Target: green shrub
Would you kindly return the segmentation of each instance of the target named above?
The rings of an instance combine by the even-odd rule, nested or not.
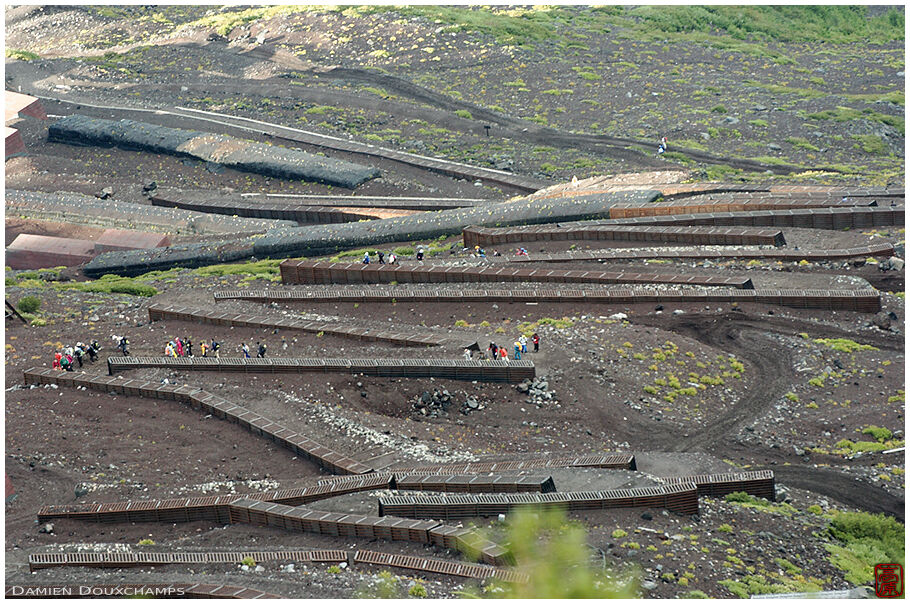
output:
[[[342,569],[337,565],[333,565],[326,569],[326,572],[330,574],[337,574],[341,573]]]
[[[454,326],[459,327],[468,327],[469,325],[467,321],[463,320],[456,320],[454,324]]]
[[[425,587],[421,584],[417,583],[409,589],[408,594],[413,597],[420,598],[424,598],[428,596],[427,591]]]
[[[871,425],[862,430],[862,434],[870,435],[877,440],[882,443],[892,438],[892,432],[886,428],[881,428]]]
[[[727,113],[727,109],[722,105],[717,105],[711,109],[711,112],[722,114],[723,114]]]
[[[822,508],[818,505],[816,504],[815,504],[808,506],[807,511],[813,514],[820,515],[824,512],[823,511]]]
[[[393,252],[396,256],[408,256],[415,255],[416,251],[414,247],[408,246],[402,246],[394,249]]]
[[[242,559],[241,564],[245,565],[252,568],[256,566],[256,563],[253,557],[249,556],[247,556]]]
[[[625,530],[621,529],[616,529],[611,534],[612,538],[617,539],[627,536],[628,534]]]
[[[138,545],[142,546],[146,546],[155,545],[155,542],[151,539],[145,538],[147,539],[143,539],[138,542]]]
[[[829,526],[829,532],[845,546],[828,545],[827,550],[832,554],[831,561],[833,565],[847,572],[845,578],[850,582],[857,585],[871,583],[873,579],[873,566],[882,561],[903,563],[905,554],[904,543],[905,526],[893,518],[880,514],[871,514],[863,512],[839,512],[832,519]]]
[[[732,533],[734,528],[730,525],[725,523],[726,524],[722,524],[718,527],[718,531],[726,533]]]
[[[799,402],[799,396],[792,392],[788,392],[783,396],[787,399],[792,402]]]
[[[687,592],[684,596],[685,598],[694,599],[706,599],[710,598],[702,591],[698,590],[694,590]]]
[[[460,109],[455,111],[455,114],[460,117],[467,119],[473,119],[473,117],[470,111],[464,109]]]
[[[33,313],[37,312],[41,305],[41,300],[34,296],[25,296],[18,302],[17,307],[19,311],[27,313]]]

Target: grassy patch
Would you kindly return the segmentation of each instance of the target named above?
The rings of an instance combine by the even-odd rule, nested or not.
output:
[[[825,547],[831,553],[830,562],[845,572],[845,579],[856,586],[873,582],[873,568],[875,564],[886,561],[903,563],[905,555],[904,538],[905,526],[893,518],[880,514],[876,515],[863,512],[839,512],[830,522],[829,531],[842,545],[829,544]]]
[[[34,52],[18,49],[13,49],[7,48],[5,51],[5,56],[9,58],[20,60],[28,61],[39,60],[40,56]]]
[[[841,338],[836,338],[828,339],[822,338],[813,340],[817,344],[823,345],[833,350],[852,354],[857,351],[866,350],[880,350],[873,346],[859,343],[849,339]]]
[[[764,512],[780,514],[789,516],[798,511],[792,506],[785,503],[774,503],[765,499],[752,496],[744,492],[734,492],[725,496],[725,501],[741,507],[746,507],[759,510]]]
[[[855,135],[851,136],[858,141],[854,146],[854,147],[862,150],[872,155],[889,155],[889,150],[883,139],[877,135],[871,134],[866,135]]]
[[[903,117],[893,116],[880,113],[870,109],[861,110],[843,106],[839,106],[832,110],[825,110],[820,112],[808,114],[806,117],[814,120],[832,120],[838,122],[843,122],[863,119],[882,123],[894,127],[904,134],[905,126]]]
[[[786,141],[798,149],[802,149],[810,151],[818,152],[820,148],[812,144],[806,139],[802,137],[793,137],[788,137]]]
[[[256,278],[275,280],[280,280],[280,271],[279,266],[282,260],[277,259],[273,260],[264,260],[253,262],[230,264],[213,265],[194,269],[194,274],[207,277],[216,276],[218,277],[230,275],[250,275]]]
[[[54,283],[53,288],[66,291],[69,290],[100,293],[118,293],[146,297],[151,297],[158,293],[156,288],[146,284],[140,283],[137,279],[112,275],[105,275],[96,281],[80,282]]]

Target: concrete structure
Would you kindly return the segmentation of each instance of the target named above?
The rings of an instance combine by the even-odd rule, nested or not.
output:
[[[5,90],[4,94],[5,108],[5,138],[6,158],[24,155],[26,150],[20,134],[15,128],[9,127],[11,123],[15,122],[22,118],[28,117],[45,120],[47,116],[43,107],[37,98]]]
[[[86,240],[27,234],[19,234],[6,250],[6,264],[14,269],[30,269],[80,265],[89,261],[96,255],[94,242]]]
[[[106,229],[102,234],[95,242],[95,252],[100,253],[110,251],[121,250],[144,249],[167,246],[171,244],[168,236],[163,234],[134,231],[118,229]]]

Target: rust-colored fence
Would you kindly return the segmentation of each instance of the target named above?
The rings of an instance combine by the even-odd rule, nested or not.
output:
[[[32,368],[24,372],[25,384],[54,384],[73,387],[80,386],[97,391],[177,401],[241,426],[252,433],[266,438],[290,450],[300,457],[310,461],[333,474],[362,474],[373,472],[371,468],[247,409],[205,391],[187,386],[162,385],[142,380],[125,380],[117,377],[93,376],[83,373],[63,372],[48,368]]]
[[[696,485],[699,496],[721,497],[730,493],[739,491],[774,501],[775,497],[775,481],[773,472],[769,470],[758,471],[673,477],[667,477],[660,479],[667,484],[676,484],[691,483]]]
[[[557,491],[552,477],[528,476],[512,476],[496,475],[490,476],[468,475],[442,475],[396,474],[393,487],[399,490],[431,491],[438,492],[469,493],[492,493],[499,492],[506,493],[529,492],[548,493]]]
[[[517,471],[546,468],[567,467],[592,467],[610,469],[623,469],[636,470],[635,456],[631,454],[598,454],[595,455],[530,459],[519,461],[471,462],[426,466],[395,467],[392,471],[397,473],[415,475],[422,474],[427,475],[436,474],[440,475],[453,474],[472,474]]]
[[[6,584],[5,598],[38,598],[46,600],[53,598],[100,598],[104,597],[117,598],[140,597],[163,598],[220,598],[243,599],[277,599],[283,596],[254,589],[223,584],[183,583],[120,583],[111,584],[42,584],[38,583],[20,584]]]
[[[299,506],[295,507],[246,499],[240,499],[229,504],[231,523],[246,523],[264,526],[272,526],[290,531],[319,533],[325,535],[430,543],[468,553],[480,553],[479,558],[485,563],[498,565],[507,563],[511,560],[505,549],[498,545],[475,536],[467,529],[442,525],[435,521],[418,520],[388,516],[381,517],[343,514],[312,510]]]
[[[506,514],[518,508],[527,507],[556,508],[574,511],[637,507],[659,507],[683,514],[696,514],[698,510],[697,487],[689,483],[662,486],[601,491],[566,492],[539,494],[533,493],[490,495],[404,496],[384,497],[379,499],[379,516],[390,514],[400,517],[449,520]]]
[[[282,282],[286,284],[327,284],[410,283],[520,282],[621,284],[664,283],[683,285],[719,286],[752,289],[752,280],[744,277],[731,277],[649,273],[507,268],[494,266],[394,265],[286,260],[280,264]]]
[[[734,212],[716,212],[637,217],[603,220],[560,223],[561,227],[580,226],[623,226],[714,226],[789,227],[837,230],[886,226],[903,226],[905,222],[905,208],[900,206],[886,207],[844,207]],[[506,230],[518,230],[526,227],[514,227]]]
[[[750,211],[796,209],[818,207],[874,206],[878,203],[872,198],[857,198],[844,200],[836,196],[826,196],[812,197],[796,196],[789,198],[774,194],[756,194],[741,197],[727,196],[716,199],[684,199],[675,201],[657,202],[644,205],[625,203],[614,204],[610,209],[610,218],[623,218],[643,216],[656,216],[678,214]]]
[[[422,330],[414,328],[401,331],[395,331],[349,326],[335,322],[322,322],[282,317],[228,313],[174,306],[151,305],[148,309],[150,321],[163,320],[176,320],[225,326],[296,330],[311,333],[321,333],[356,339],[362,341],[376,341],[408,346],[424,346],[449,345],[462,348],[477,347],[477,341],[466,336],[460,337],[456,334],[441,334],[433,330]]]
[[[687,250],[672,249],[664,251],[657,249],[648,250],[620,249],[587,250],[562,253],[537,253],[526,256],[504,256],[492,258],[493,262],[523,263],[552,262],[572,262],[594,260],[665,259],[765,259],[775,261],[800,261],[817,262],[855,258],[880,257],[889,257],[894,255],[894,248],[891,243],[868,246],[839,249],[816,250],[774,249],[744,250],[705,250],[701,249]]]
[[[546,241],[616,241],[673,243],[685,245],[764,245],[781,246],[786,243],[782,232],[778,229],[746,227],[654,226],[634,226],[586,225],[581,221],[560,226],[540,225],[513,229],[473,227],[463,228],[463,241],[465,247],[483,246]]]
[[[459,380],[517,383],[535,377],[535,367],[531,361],[514,360],[504,361],[476,361],[441,359],[335,359],[287,358],[140,357],[108,357],[108,369],[110,376],[117,372],[145,368],[165,368],[175,370],[253,373],[343,373],[382,377],[430,377]]]
[[[525,583],[529,580],[526,575],[517,571],[480,564],[414,556],[390,554],[366,550],[356,550],[351,552],[344,550],[282,550],[278,551],[207,552],[65,553],[42,553],[29,555],[29,569],[31,573],[41,569],[60,567],[127,568],[146,566],[209,564],[227,563],[240,564],[246,558],[251,558],[257,563],[275,561],[284,561],[318,563],[358,563],[384,566],[422,572],[481,579],[492,578],[504,581]]]
[[[72,504],[42,507],[38,513],[38,521],[43,522],[63,518],[102,523],[135,522],[186,522],[203,520],[225,524],[230,520],[228,505],[240,498],[297,506],[350,493],[390,488],[392,480],[390,475],[377,475],[371,474],[364,477],[356,476],[352,480],[335,482],[308,487],[239,495],[235,494],[201,497],[187,497],[158,500],[139,500],[90,504]]]
[[[264,302],[330,302],[387,303],[396,302],[445,303],[451,302],[470,303],[550,302],[559,303],[584,303],[625,305],[641,303],[677,304],[684,303],[754,303],[810,309],[845,310],[874,313],[881,310],[880,293],[875,290],[766,290],[715,289],[711,290],[668,290],[658,291],[647,289],[583,290],[577,289],[475,289],[445,288],[423,289],[413,288],[374,287],[361,289],[283,290],[238,290],[218,291],[214,293],[215,300],[234,299]]]

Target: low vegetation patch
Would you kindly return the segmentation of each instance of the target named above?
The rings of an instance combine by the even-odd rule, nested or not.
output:
[[[884,561],[903,563],[905,555],[905,526],[895,519],[881,514],[871,514],[863,512],[838,512],[830,522],[829,533],[841,543],[830,544],[825,547],[831,555],[830,560],[833,565],[845,572],[845,579],[855,585],[869,584],[874,580],[873,571],[874,565]]]

